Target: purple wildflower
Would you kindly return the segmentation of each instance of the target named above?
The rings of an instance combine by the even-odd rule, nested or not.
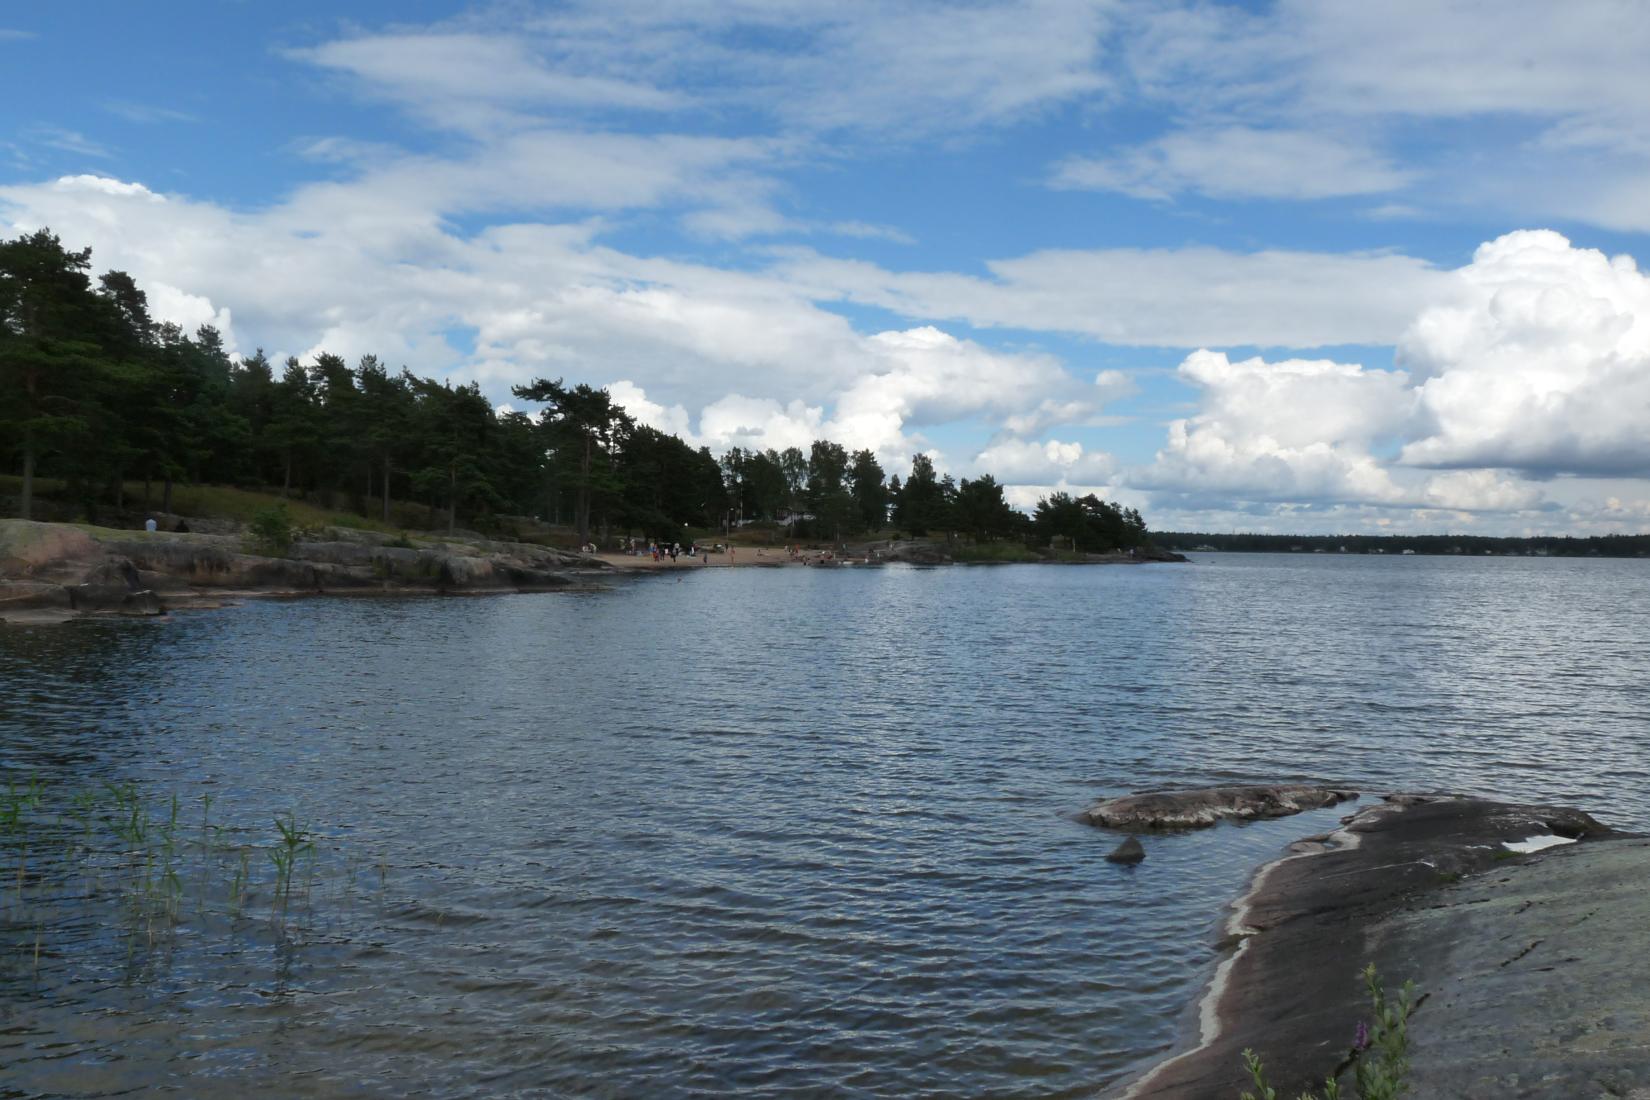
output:
[[[1368,1048],[1370,1044],[1370,1037],[1368,1028],[1365,1022],[1359,1021],[1356,1026],[1354,1041],[1354,1049],[1358,1051],[1362,1051]]]

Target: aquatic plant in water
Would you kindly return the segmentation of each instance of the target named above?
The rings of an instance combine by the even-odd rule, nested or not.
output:
[[[1389,1001],[1375,967],[1372,962],[1360,973],[1371,1000],[1372,1022],[1361,1021],[1357,1024],[1349,1057],[1359,1100],[1394,1100],[1406,1094],[1409,1065],[1407,1053],[1407,1022],[1416,1005],[1413,981],[1405,981],[1395,1002]],[[1278,1100],[1277,1090],[1266,1084],[1263,1062],[1251,1048],[1242,1052],[1245,1067],[1255,1085],[1255,1091],[1243,1091],[1240,1100]],[[1322,1100],[1339,1100],[1341,1092],[1337,1076],[1344,1064],[1324,1081]],[[1307,1090],[1297,1100],[1319,1100],[1315,1093]]]
[[[126,945],[128,955],[137,948],[168,946],[175,929],[189,920],[189,905],[202,928],[218,934],[249,933],[266,926],[284,941],[316,919],[314,893],[321,870],[320,834],[291,811],[274,817],[275,837],[214,820],[215,796],[200,795],[198,826],[185,810],[186,800],[176,792],[157,798],[130,782],[105,782],[96,788],[57,792],[32,776],[26,782],[12,777],[0,787],[0,977],[20,959],[38,975],[42,955],[51,956],[58,939],[94,928]],[[330,845],[325,870],[337,872],[342,900],[352,901],[357,862]],[[268,925],[250,922],[253,904],[267,905]],[[379,888],[383,891],[383,865],[380,861]]]

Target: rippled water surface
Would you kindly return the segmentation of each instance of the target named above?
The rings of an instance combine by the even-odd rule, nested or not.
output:
[[[1256,865],[1337,813],[1146,840],[1149,859],[1132,871],[1102,861],[1117,839],[1069,817],[1096,796],[1152,786],[1318,778],[1571,801],[1616,824],[1649,828],[1650,562],[1212,555],[1182,567],[705,571],[622,583],[602,593],[457,599],[271,601],[160,622],[82,622],[51,629],[0,628],[0,767],[11,780],[41,779],[42,815],[74,794],[121,789],[155,807],[179,796],[177,879],[160,916],[132,901],[138,849],[75,843],[78,818],[63,810],[50,829],[0,841],[0,1096],[173,1091],[181,1095],[1086,1096],[1173,1041],[1214,958],[1214,924]],[[312,840],[290,908],[272,893],[273,816],[290,812]],[[103,800],[99,829],[121,825]]]

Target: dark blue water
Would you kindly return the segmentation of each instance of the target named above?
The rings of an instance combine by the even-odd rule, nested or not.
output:
[[[1256,865],[1337,813],[1147,840],[1148,860],[1133,872],[1103,863],[1116,838],[1070,819],[1094,797],[1145,787],[1310,778],[1581,803],[1612,823],[1649,827],[1650,562],[1210,555],[1187,567],[716,570],[638,579],[599,593],[462,599],[273,601],[169,620],[0,629],[0,768],[63,793],[111,781],[212,814],[232,839],[192,864],[174,916],[137,922],[113,885],[119,853],[83,856],[74,883],[41,852],[11,894],[0,863],[0,1096],[173,1090],[183,1095],[1086,1096],[1173,1041],[1215,957],[1215,922]],[[273,814],[291,811],[317,841],[300,916],[277,915],[267,883],[232,905],[234,850],[266,881]]]

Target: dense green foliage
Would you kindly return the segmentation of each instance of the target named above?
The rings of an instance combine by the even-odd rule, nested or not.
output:
[[[1091,552],[1142,544],[1146,529],[1138,514],[1094,498],[1057,494],[1039,504],[1035,520],[1011,508],[993,476],[956,481],[919,453],[904,481],[888,477],[874,453],[820,439],[807,451],[733,449],[721,457],[635,421],[603,389],[544,378],[514,389],[514,397],[535,406],[537,415],[496,409],[476,385],[455,386],[391,369],[371,354],[352,366],[334,353],[274,364],[261,351],[237,359],[209,325],[191,334],[151,318],[145,293],[122,271],[92,279],[90,250],[71,251],[44,229],[0,244],[0,460],[21,474],[17,512],[29,518],[42,478],[89,520],[137,507],[174,513],[178,484],[273,488],[299,509],[311,502],[389,525],[397,518],[391,502],[422,503],[426,526],[494,528],[507,516],[532,516],[573,529],[581,544],[634,533],[675,541],[687,529],[732,531],[750,522],[783,528],[785,536],[836,541],[893,528],[905,535],[960,537],[981,545],[1003,541]],[[255,537],[276,550],[287,518],[263,514]],[[141,482],[142,501],[126,499]]]
[[[258,512],[248,524],[248,532],[257,550],[282,557],[289,552],[293,543],[292,520],[289,512],[283,504],[278,504]]]

